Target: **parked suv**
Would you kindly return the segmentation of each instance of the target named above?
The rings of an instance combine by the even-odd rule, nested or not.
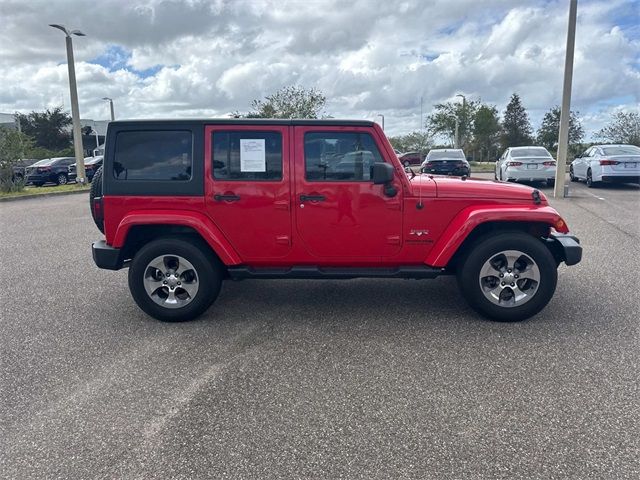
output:
[[[67,184],[68,180],[68,166],[76,161],[74,157],[57,157],[40,161],[26,169],[27,179],[27,183],[31,183],[36,186],[41,186],[49,182],[55,183],[59,185]]]
[[[202,314],[216,298],[224,279],[347,279],[359,277],[424,279],[455,274],[465,300],[482,315],[501,321],[523,320],[537,313],[548,303],[555,290],[559,263],[574,264],[580,262],[582,249],[559,214],[549,205],[544,194],[530,187],[457,177],[437,177],[405,171],[380,127],[369,121],[224,119],[195,121],[116,121],[109,124],[103,167],[95,175],[90,194],[93,219],[106,237],[93,244],[93,258],[98,267],[114,270],[129,266],[128,283],[134,300],[147,314],[164,321],[184,321]]]

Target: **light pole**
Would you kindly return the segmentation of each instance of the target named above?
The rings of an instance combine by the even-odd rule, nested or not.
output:
[[[60,30],[66,34],[66,48],[68,67],[72,116],[74,149],[76,161],[77,183],[85,183],[86,179],[84,161],[82,140],[79,113],[77,89],[74,62],[72,40],[72,35],[81,36],[85,36],[85,34],[78,30],[69,30],[62,25],[56,24],[50,24],[49,26]]]
[[[459,122],[458,115],[456,115],[455,134],[455,148],[460,148],[459,127]],[[458,97],[462,97],[463,101],[462,115],[464,120],[464,118],[466,110],[466,97],[462,94],[457,94],[454,96]]]
[[[383,114],[378,114],[375,116],[380,116],[382,120],[381,125],[383,131],[384,131],[385,125],[385,118]]]
[[[571,92],[573,65],[577,8],[577,0],[570,0],[565,65],[562,102],[560,121],[555,183],[554,188],[554,198],[565,198],[565,174],[568,143]]]
[[[114,110],[113,99],[112,99],[108,97],[103,97],[102,100],[108,101],[110,105],[110,109],[111,121],[114,121],[115,119]]]

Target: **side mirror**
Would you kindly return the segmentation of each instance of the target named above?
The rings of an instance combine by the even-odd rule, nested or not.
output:
[[[377,162],[373,164],[371,177],[374,184],[386,184],[390,183],[393,179],[394,175],[394,170],[393,166],[387,163],[381,162]]]

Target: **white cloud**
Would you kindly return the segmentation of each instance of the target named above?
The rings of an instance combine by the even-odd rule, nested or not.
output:
[[[249,110],[251,101],[290,83],[322,89],[329,99],[326,111],[336,117],[369,118],[384,114],[388,134],[404,133],[418,127],[421,96],[427,114],[434,103],[451,99],[459,92],[497,105],[502,110],[512,92],[519,92],[536,128],[545,110],[560,102],[568,6],[561,0],[534,3],[524,0],[372,1],[308,0],[237,1],[153,0],[129,3],[107,0],[94,4],[72,0],[61,2],[0,0],[0,15],[4,20],[0,35],[0,112],[26,111],[69,102],[63,35],[45,25],[56,21],[84,31],[88,36],[74,40],[81,112],[83,118],[106,118],[109,110],[100,97],[113,97],[118,118],[213,116]],[[610,2],[580,2],[573,90],[573,109],[580,110],[587,131],[599,129],[612,109],[636,109],[640,99],[640,13],[628,2],[617,0]],[[113,45],[127,54],[119,65],[89,63],[105,55]],[[135,73],[152,69],[149,77]]]

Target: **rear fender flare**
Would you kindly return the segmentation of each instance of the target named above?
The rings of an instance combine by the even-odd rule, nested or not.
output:
[[[123,218],[117,227],[112,246],[116,248],[122,248],[125,244],[129,231],[133,226],[146,225],[173,225],[193,228],[206,242],[218,256],[225,265],[237,265],[242,263],[238,254],[215,224],[206,216],[200,213],[189,211],[155,210],[147,212],[131,212]]]
[[[445,268],[458,249],[475,228],[484,223],[493,222],[544,223],[562,233],[569,233],[566,224],[556,210],[548,206],[523,205],[519,206],[489,205],[487,206],[476,206],[468,207],[460,211],[449,224],[430,251],[424,263],[430,266]]]

